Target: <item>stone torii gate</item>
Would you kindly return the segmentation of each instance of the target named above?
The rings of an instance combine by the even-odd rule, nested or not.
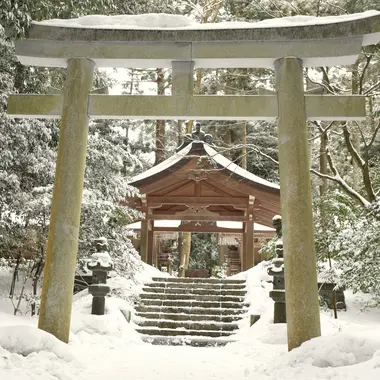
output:
[[[124,119],[128,118],[151,119],[244,120],[278,120],[281,198],[287,299],[288,348],[291,349],[320,334],[320,325],[312,213],[308,147],[306,120],[342,120],[365,119],[365,98],[358,96],[321,96],[304,94],[303,67],[327,66],[353,64],[363,46],[380,42],[380,14],[354,15],[331,22],[300,26],[223,29],[139,29],[133,30],[66,27],[33,24],[26,39],[16,42],[16,54],[22,64],[46,67],[67,67],[67,79],[63,95],[13,95],[9,97],[8,112],[12,117],[61,118],[61,127],[50,223],[39,324],[40,328],[53,334],[62,341],[68,342],[79,226],[89,118]],[[275,66],[276,94],[263,96],[193,96],[193,68],[243,68]],[[172,96],[112,96],[91,94],[93,71],[95,67],[172,68]]]

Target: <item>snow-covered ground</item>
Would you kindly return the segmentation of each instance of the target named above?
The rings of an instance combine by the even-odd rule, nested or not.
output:
[[[236,342],[221,348],[196,348],[185,346],[153,346],[142,342],[132,323],[128,324],[121,312],[132,307],[130,299],[141,290],[141,285],[159,272],[147,265],[139,276],[137,284],[121,278],[112,279],[111,284],[123,298],[107,298],[107,314],[103,316],[90,316],[91,297],[84,292],[76,296],[74,300],[70,341],[69,345],[62,343],[49,334],[36,329],[37,319],[24,316],[14,317],[11,313],[13,307],[6,307],[7,301],[4,296],[0,305],[0,379],[13,380],[33,379],[86,380],[99,380],[104,378],[137,380],[141,379],[154,380],[189,379],[206,380],[210,379],[299,380],[313,379],[334,380],[380,380],[380,309],[362,309],[367,301],[367,297],[346,292],[347,312],[340,312],[336,321],[329,312],[322,312],[322,323],[323,337],[311,340],[288,354],[286,342],[286,325],[272,323],[273,304],[268,295],[271,285],[267,283],[266,268],[260,265],[236,277],[247,278],[249,299],[251,303],[250,313],[261,315],[261,319],[249,329],[248,323],[243,323]]]

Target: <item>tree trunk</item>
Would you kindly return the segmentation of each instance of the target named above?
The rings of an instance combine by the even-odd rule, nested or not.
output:
[[[322,133],[320,139],[320,165],[319,169],[320,173],[328,175],[328,164],[327,155],[328,137],[327,133]],[[326,236],[326,213],[323,200],[320,205],[321,225],[322,232],[322,236]],[[320,196],[323,197],[327,193],[328,187],[328,182],[327,178],[321,178],[322,183],[319,188],[320,190]],[[337,291],[333,290],[333,304],[334,318],[337,319],[338,317],[337,313],[336,300],[336,292]],[[330,252],[327,249],[328,260],[330,269],[332,269],[332,265]]]
[[[223,137],[223,139],[227,149],[226,150],[224,153],[224,156],[229,159],[231,159],[231,153],[230,149],[232,144],[232,135],[231,128],[229,127],[227,127]]]
[[[155,165],[159,164],[160,162],[164,161],[165,157],[165,120],[156,120],[156,132],[155,143],[156,147],[155,154]],[[165,78],[163,69],[157,69],[157,95],[164,95],[165,91]]]
[[[178,240],[179,251],[180,260],[179,267],[179,277],[183,277],[185,276],[185,272],[188,268],[189,264],[189,260],[191,247],[191,233],[189,232],[184,232],[179,234],[179,242]]]
[[[182,144],[183,138],[183,137],[182,120],[178,120],[177,123],[177,146],[180,146]]]
[[[361,138],[360,133],[354,122],[348,122],[348,126],[351,136],[352,144],[356,151],[360,154],[360,140]],[[356,191],[360,191],[361,183],[361,178],[362,174],[361,169],[357,162],[352,158],[353,173],[352,180],[352,186]],[[359,82],[358,61],[352,67],[352,94],[359,94]]]
[[[185,265],[185,269],[188,269],[189,267],[189,263],[191,248],[191,234],[190,232],[186,232],[185,234],[184,232],[184,239],[183,243],[184,255]]]
[[[368,99],[368,108],[367,123],[370,127],[370,128],[372,135],[375,131],[376,127],[375,120],[374,109],[373,96],[369,96]]]
[[[241,165],[243,169],[247,169],[247,146],[246,148],[247,140],[247,123],[246,121],[242,121],[242,146],[241,157],[242,155]]]
[[[328,163],[326,151],[327,151],[328,138],[327,133],[322,133],[320,137],[320,146],[319,169],[320,173],[324,174],[328,174]],[[328,189],[328,179],[326,178],[321,178],[322,183],[320,186],[320,196],[323,197],[326,193]],[[321,209],[321,213],[322,215],[322,211]]]

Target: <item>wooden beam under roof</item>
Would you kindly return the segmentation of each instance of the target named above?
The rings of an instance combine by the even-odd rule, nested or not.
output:
[[[233,215],[229,216],[221,215],[201,215],[185,214],[177,215],[179,214],[174,215],[166,214],[148,214],[148,220],[175,220],[198,221],[240,221],[242,222],[247,220],[247,216],[241,215]]]
[[[180,225],[179,227],[154,227],[154,232],[194,232],[217,233],[243,233],[243,229],[233,228],[227,228],[219,227],[215,225],[208,225],[203,223],[199,226],[197,225],[185,223]]]
[[[147,199],[148,205],[164,204],[185,205],[190,205],[194,204],[203,205],[236,205],[244,207],[248,207],[248,197],[212,197],[196,196],[192,197],[186,196],[150,196],[148,195]]]

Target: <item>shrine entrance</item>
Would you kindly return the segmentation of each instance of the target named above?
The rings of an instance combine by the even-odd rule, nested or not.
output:
[[[278,129],[281,197],[281,212],[283,224],[288,342],[288,348],[293,349],[309,339],[320,336],[320,323],[309,166],[307,120],[352,120],[365,118],[365,96],[322,96],[304,92],[303,68],[354,64],[363,47],[380,42],[380,14],[364,13],[320,20],[308,24],[242,25],[237,28],[235,24],[207,29],[204,24],[198,27],[125,29],[86,27],[75,25],[58,26],[54,23],[33,23],[25,39],[15,43],[16,55],[22,64],[46,67],[68,67],[64,94],[30,95],[10,95],[8,99],[8,114],[14,117],[61,118],[61,128],[44,276],[39,323],[40,328],[67,342],[69,337],[73,285],[75,273],[89,118],[121,119],[228,120],[277,120]],[[276,81],[274,94],[262,96],[194,96],[194,68],[249,68],[253,67],[275,68]],[[94,66],[103,67],[155,68],[172,68],[172,90],[170,96],[128,96],[91,94]],[[202,213],[220,219],[226,211],[229,220],[240,220],[246,224],[253,223],[247,216],[251,211],[254,219],[255,203],[250,197],[251,184],[237,180],[224,196],[238,199],[238,193],[243,194],[241,201],[212,204],[208,199]],[[172,205],[158,200],[147,223],[171,212]],[[179,204],[177,212],[183,212],[187,220],[198,220],[189,214],[199,213],[199,203]],[[160,187],[150,188],[142,175],[141,179],[142,193],[158,191]],[[209,180],[219,178],[210,171]],[[202,181],[193,181],[193,192],[198,182],[202,186]],[[265,215],[258,210],[256,214],[264,219]],[[245,231],[248,236],[253,233],[253,228]],[[171,176],[166,172],[164,182]],[[183,183],[190,180],[182,177]],[[195,192],[190,197],[199,197]]]
[[[158,248],[154,241],[154,232],[217,232],[225,237],[234,235],[236,239],[240,239],[238,253],[239,263],[243,271],[252,267],[260,261],[257,244],[255,244],[255,227],[262,232],[265,227],[271,231],[273,216],[280,214],[280,190],[278,185],[265,180],[243,169],[217,152],[213,147],[205,142],[194,139],[173,156],[132,179],[129,184],[139,189],[141,197],[128,199],[128,205],[145,213],[145,219],[140,222],[140,240],[139,249],[142,260],[154,266],[158,264]],[[179,223],[169,226],[155,224],[159,221],[176,221]],[[212,139],[209,135],[207,139],[211,144]]]

